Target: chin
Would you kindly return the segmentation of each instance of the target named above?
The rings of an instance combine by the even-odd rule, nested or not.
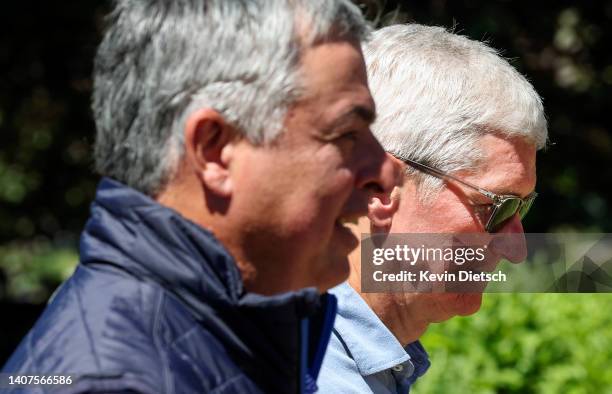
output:
[[[474,314],[480,309],[482,298],[482,293],[444,293],[440,294],[430,293],[429,295],[433,297],[435,307],[437,312],[431,322],[439,323],[450,319],[456,316],[468,316]]]
[[[466,316],[471,315],[475,313],[480,309],[482,301],[482,293],[458,293],[455,300],[456,314],[462,316]]]
[[[322,293],[342,283],[347,280],[350,272],[350,267],[348,257],[346,257],[331,259],[328,263],[317,281],[316,288]]]

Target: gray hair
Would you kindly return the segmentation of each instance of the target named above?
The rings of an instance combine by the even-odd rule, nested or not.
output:
[[[441,27],[408,24],[389,26],[376,31],[364,48],[370,86],[379,113],[372,130],[386,151],[402,159],[410,159],[449,172],[476,169],[483,157],[478,143],[485,133],[495,133],[509,138],[516,137],[524,139],[541,149],[547,144],[547,124],[541,99],[531,84],[494,49],[483,43],[449,32]],[[443,186],[442,180],[420,173],[408,165],[407,174],[415,177],[423,195],[428,195]]]
[[[358,8],[346,0],[116,0],[108,21],[108,27],[97,53],[94,66],[94,88],[92,105],[97,131],[94,153],[96,170],[103,175],[112,177],[149,195],[157,194],[173,175],[184,152],[183,143],[184,121],[193,110],[204,107],[214,108],[249,141],[259,144],[271,141],[281,133],[286,111],[299,97],[301,91],[299,71],[300,54],[304,48],[329,40],[363,40],[370,32]]]

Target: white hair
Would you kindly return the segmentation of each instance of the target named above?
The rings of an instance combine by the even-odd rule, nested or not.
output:
[[[377,118],[371,129],[386,151],[401,159],[409,159],[450,172],[477,168],[483,157],[478,141],[485,133],[494,133],[510,138],[523,138],[541,150],[547,143],[547,124],[541,99],[531,84],[494,49],[485,44],[448,31],[441,27],[408,24],[389,26],[374,32],[364,48],[371,92],[377,105]],[[409,166],[406,173],[414,175],[424,195],[439,189],[443,183],[439,179],[419,173]]]
[[[322,41],[338,39],[359,41],[368,35],[369,30],[358,8],[348,0],[115,0],[104,38],[98,49],[94,65],[94,87],[92,105],[97,131],[94,153],[97,170],[147,194],[155,195],[172,176],[183,153],[184,120],[194,109],[205,106],[215,109],[247,139],[257,144],[272,140],[280,134],[287,108],[298,99],[302,89],[300,77],[300,55],[303,49]]]

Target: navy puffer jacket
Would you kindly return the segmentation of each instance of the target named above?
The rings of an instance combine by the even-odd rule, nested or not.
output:
[[[330,334],[335,314],[335,299],[330,295],[319,295],[314,288],[270,297],[246,293],[234,260],[210,233],[142,194],[115,181],[104,179],[100,185],[80,245],[80,262],[74,274],[59,289],[38,321],[3,368],[3,372],[14,374],[70,374],[76,378],[71,386],[56,386],[62,392],[225,393],[297,393],[314,391],[316,378]],[[49,387],[27,388],[24,392],[42,392]]]

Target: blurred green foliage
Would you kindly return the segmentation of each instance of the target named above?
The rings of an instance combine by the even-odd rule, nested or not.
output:
[[[68,1],[58,2],[13,2],[4,4],[0,17],[0,132],[2,139],[0,146],[0,245],[17,240],[26,241],[42,237],[51,242],[64,241],[68,238],[75,239],[87,216],[87,207],[94,193],[97,177],[92,174],[90,148],[95,132],[89,108],[93,54],[99,38],[99,25],[106,1]]]
[[[500,393],[509,394],[612,394],[612,370],[609,366],[612,355],[612,294],[485,294],[482,309],[471,317],[457,317],[443,323],[432,325],[422,339],[423,343],[431,357],[432,365],[428,373],[419,380],[412,391],[416,394],[469,393],[480,394]]]
[[[49,297],[49,291],[54,288],[72,273],[79,257],[73,248],[54,248],[46,243],[39,244],[35,243],[30,243],[26,245],[13,244],[0,247],[0,299],[19,301],[21,303],[32,303],[36,304],[46,302]]]

